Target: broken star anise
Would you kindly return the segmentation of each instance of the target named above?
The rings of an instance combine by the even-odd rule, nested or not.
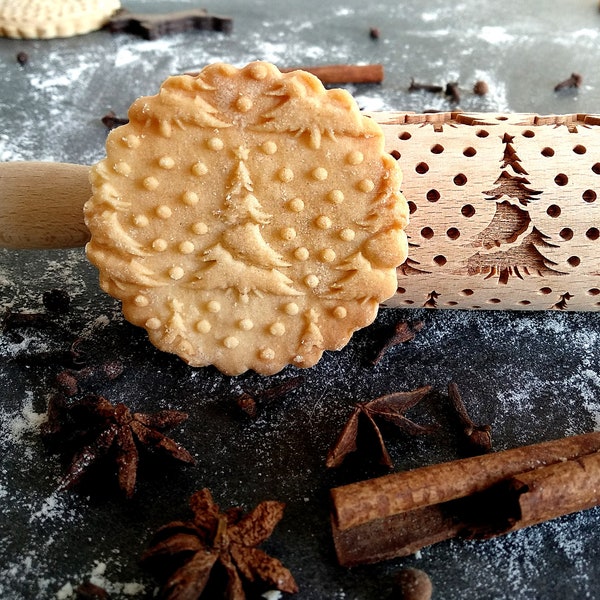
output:
[[[385,445],[381,432],[376,420],[380,418],[413,435],[419,435],[433,432],[437,427],[426,425],[419,425],[408,418],[403,414],[420,402],[431,391],[431,386],[425,386],[412,391],[391,393],[367,402],[357,404],[352,414],[346,423],[333,447],[329,451],[326,461],[326,467],[337,467],[342,463],[348,454],[357,450],[357,443],[361,415],[372,428],[377,438],[380,455],[380,462],[389,468],[393,468],[393,463]]]
[[[258,580],[283,592],[294,593],[299,591],[292,575],[278,559],[271,557],[256,547],[268,538],[283,515],[284,504],[276,501],[263,501],[245,516],[239,508],[230,509],[222,513],[215,503],[209,490],[204,488],[191,496],[190,505],[194,515],[192,521],[178,521],[167,524],[157,531],[151,545],[142,557],[142,562],[148,566],[164,565],[174,559],[175,569],[161,590],[161,597],[175,600],[199,598],[205,590],[212,574],[220,567],[226,576],[227,582],[224,597],[230,600],[244,600],[246,597],[242,580],[252,583]]]
[[[91,467],[101,460],[113,456],[116,462],[119,486],[128,498],[132,498],[135,488],[139,458],[138,446],[147,449],[156,449],[184,463],[193,464],[194,460],[188,451],[163,433],[187,419],[187,413],[165,409],[152,414],[132,413],[122,402],[115,405],[101,395],[90,395],[79,401],[68,403],[62,395],[55,395],[50,401],[48,407],[48,418],[43,429],[44,436],[48,441],[63,442],[62,446],[75,449],[68,471],[59,484],[59,489],[70,488],[78,484]]]

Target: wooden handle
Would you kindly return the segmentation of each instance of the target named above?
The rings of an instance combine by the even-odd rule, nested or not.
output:
[[[75,247],[84,245],[90,237],[83,221],[83,205],[91,195],[88,167],[74,164],[34,162],[0,163],[0,247],[17,249],[42,249]]]
[[[399,292],[385,305],[447,308],[600,310],[600,115],[541,116],[528,114],[505,115],[456,113],[419,114],[401,113],[373,113],[385,132],[387,149],[400,163],[404,174],[403,191],[410,205],[409,258],[398,270]]]
[[[403,191],[410,205],[411,221],[407,230],[410,245],[409,258],[398,270],[399,291],[385,306],[446,308],[600,310],[600,115],[541,116],[528,114],[434,113],[379,112],[370,114],[381,124],[385,134],[387,151],[397,158],[404,172]],[[63,247],[83,244],[89,238],[82,219],[82,206],[88,196],[87,167],[38,163],[0,164],[0,245],[7,247]]]

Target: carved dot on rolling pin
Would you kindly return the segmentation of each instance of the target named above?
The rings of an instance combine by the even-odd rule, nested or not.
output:
[[[327,249],[323,249],[320,253],[320,257],[323,262],[332,262],[336,259],[336,254],[334,250],[330,248],[325,248]]]
[[[162,252],[166,250],[168,246],[168,245],[167,241],[161,238],[156,238],[152,243],[152,248],[158,252]]]
[[[289,241],[295,239],[297,235],[297,233],[295,229],[291,227],[287,227],[289,228],[285,228],[280,231],[280,237],[284,240]]]

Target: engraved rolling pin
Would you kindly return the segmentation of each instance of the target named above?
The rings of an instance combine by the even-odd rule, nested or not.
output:
[[[385,306],[494,309],[600,310],[600,201],[596,198],[600,189],[600,115],[543,116],[528,114],[447,113],[419,114],[401,112],[371,113],[385,132],[387,150],[400,162],[404,175],[402,189],[410,205],[411,221],[407,230],[410,246],[408,259],[398,270],[398,292]],[[83,223],[82,206],[91,193],[85,166],[45,163],[0,163],[0,246],[8,248],[49,248],[81,246],[89,236]]]

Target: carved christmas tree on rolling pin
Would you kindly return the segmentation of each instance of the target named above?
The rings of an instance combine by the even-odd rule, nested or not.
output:
[[[497,277],[500,284],[507,284],[511,276],[522,279],[526,276],[542,276],[561,273],[555,269],[556,263],[544,256],[543,249],[557,246],[548,242],[549,238],[533,225],[527,206],[531,202],[535,201],[542,192],[528,187],[531,183],[513,145],[514,136],[505,133],[502,140],[505,146],[500,176],[494,182],[494,188],[483,192],[487,200],[496,202],[496,211],[490,223],[468,245],[479,250],[467,260],[466,265],[469,275],[485,274],[486,279]]]

